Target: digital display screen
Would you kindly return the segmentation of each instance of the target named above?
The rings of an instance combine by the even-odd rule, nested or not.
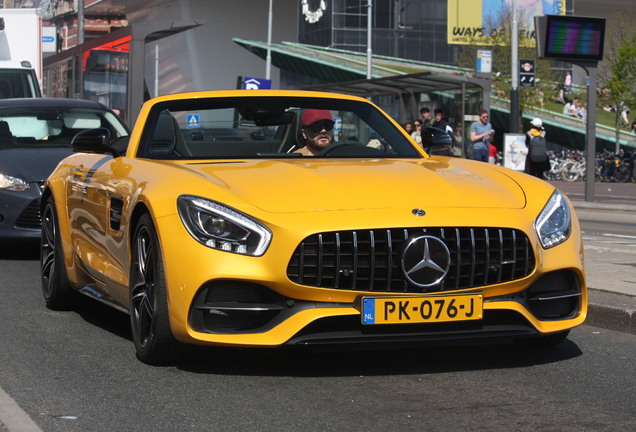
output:
[[[548,15],[546,23],[545,50],[543,55],[547,58],[551,58],[569,60],[580,60],[601,61],[603,57],[603,53],[605,26],[605,18],[599,18],[581,17],[552,15]]]

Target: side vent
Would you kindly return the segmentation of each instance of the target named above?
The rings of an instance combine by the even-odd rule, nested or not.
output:
[[[123,201],[121,198],[117,198],[113,197],[110,204],[110,226],[111,230],[115,231],[119,231],[120,229],[123,205]]]

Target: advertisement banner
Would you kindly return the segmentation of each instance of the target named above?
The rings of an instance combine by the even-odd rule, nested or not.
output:
[[[512,0],[448,0],[447,27],[449,44],[461,44],[484,45],[492,44],[490,37],[496,35],[501,22],[505,22],[506,18],[511,14]],[[535,46],[534,16],[553,15],[565,15],[566,7],[566,0],[516,0],[519,19],[518,24],[521,32],[520,46]]]
[[[525,142],[525,134],[520,134],[506,133],[504,136],[504,146],[503,159],[504,157],[503,165],[504,167],[518,171],[524,171],[525,167],[525,163],[528,152]]]

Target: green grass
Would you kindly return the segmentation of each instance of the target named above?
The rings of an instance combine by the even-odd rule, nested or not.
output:
[[[597,120],[597,124],[601,124],[609,127],[613,129],[615,128],[615,119],[616,113],[603,110],[602,107],[598,107],[596,112]],[[563,112],[564,105],[548,100],[544,101],[544,109],[550,111],[562,114]],[[625,132],[629,132],[630,130],[629,126],[625,127],[621,127],[621,131]],[[630,123],[633,119],[629,117]],[[586,101],[583,98],[582,101]]]

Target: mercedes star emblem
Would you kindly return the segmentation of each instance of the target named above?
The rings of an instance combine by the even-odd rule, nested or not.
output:
[[[420,236],[409,239],[403,252],[402,257],[401,264],[404,275],[409,282],[419,287],[424,288],[439,284],[447,274],[449,270],[451,261],[450,256],[450,251],[444,242],[438,238],[430,235],[420,235]]]

